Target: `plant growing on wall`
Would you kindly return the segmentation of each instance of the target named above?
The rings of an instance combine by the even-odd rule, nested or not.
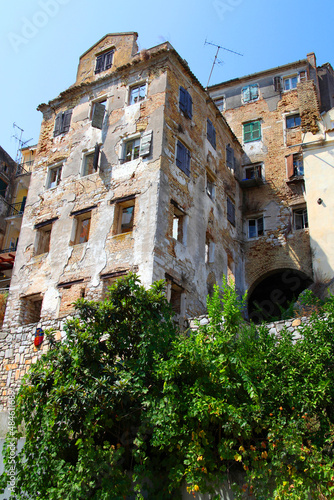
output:
[[[334,396],[334,300],[330,299],[325,307],[326,317],[314,316],[312,324],[301,328],[302,337],[297,341],[289,331],[283,331],[279,340],[268,333],[266,326],[253,327],[242,320],[243,302],[238,299],[235,289],[224,282],[221,291],[217,286],[208,301],[209,325],[176,335],[163,291],[163,283],[154,284],[149,291],[141,287],[136,277],[131,275],[113,286],[109,298],[101,304],[82,299],[76,304],[81,317],[67,324],[67,339],[62,343],[51,342],[51,350],[32,368],[17,396],[16,425],[25,422],[27,442],[16,462],[17,482],[16,498],[53,499],[111,499],[134,498],[181,499],[181,486],[185,485],[192,494],[208,492],[218,499],[217,488],[224,481],[234,489],[236,499],[252,494],[257,500],[311,498],[322,500],[334,498],[333,448]]]

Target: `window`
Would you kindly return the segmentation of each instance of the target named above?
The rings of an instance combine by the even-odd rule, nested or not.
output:
[[[205,251],[205,263],[208,264],[212,263],[214,262],[214,258],[215,244],[211,237],[207,234],[206,236]]]
[[[215,196],[215,183],[213,178],[207,171],[206,174],[206,192],[209,197],[213,200],[214,200]]]
[[[144,83],[130,88],[129,102],[129,106],[135,103],[137,103],[145,99],[146,95],[146,83]]]
[[[260,217],[248,220],[248,238],[255,238],[263,235],[264,233],[264,223],[263,216],[260,216]]]
[[[72,233],[72,237],[69,245],[75,245],[85,243],[88,241],[90,232],[91,216],[93,208],[97,208],[95,204],[94,206],[81,210],[72,213],[69,215],[74,216],[75,220],[73,227]]]
[[[133,231],[134,224],[135,204],[135,198],[132,194],[128,197],[122,198],[117,200],[113,200],[112,203],[115,203],[113,235],[120,234],[127,233]]]
[[[245,143],[260,140],[261,138],[261,125],[260,121],[255,121],[245,124],[243,124],[243,135],[244,141]]]
[[[54,188],[58,186],[61,180],[62,168],[63,164],[60,164],[49,168],[48,178],[47,185],[47,189],[49,189]]]
[[[41,313],[43,298],[39,293],[35,295],[28,296],[22,298],[21,301],[20,322],[23,324],[37,323],[41,318]]]
[[[190,174],[190,160],[191,156],[190,152],[187,147],[183,145],[184,144],[179,141],[177,141],[176,162],[176,164],[189,178]]]
[[[187,118],[191,119],[192,117],[192,99],[188,91],[181,86],[179,88],[179,107],[180,109]]]
[[[95,128],[102,129],[105,114],[106,108],[106,102],[107,104],[106,98],[105,100],[93,103],[92,114],[91,118],[92,120],[92,126]]]
[[[294,177],[299,177],[304,175],[303,157],[302,154],[297,153],[289,155],[286,159],[287,161],[287,170],[288,178],[290,179]]]
[[[98,167],[99,155],[100,151],[100,147],[97,143],[93,152],[86,153],[83,158],[82,176],[86,176],[91,174],[97,171]]]
[[[307,210],[305,206],[304,208],[300,208],[293,210],[293,219],[294,229],[296,230],[308,228],[308,219]]]
[[[136,138],[128,141],[125,143],[125,147],[124,154],[125,152],[124,158],[124,162],[128,162],[133,160],[139,158],[140,144],[140,138]]]
[[[212,123],[208,118],[207,120],[207,138],[211,145],[212,145],[215,150],[216,148],[216,132],[215,128]]]
[[[293,154],[293,162],[294,176],[303,176],[304,174],[303,156],[300,154]]]
[[[221,113],[225,110],[225,97],[223,96],[218,99],[215,99],[214,101],[217,107]]]
[[[258,178],[262,179],[262,165],[260,164],[256,165],[254,165],[245,167],[245,176],[244,178],[248,180],[252,179],[256,179]]]
[[[128,162],[139,158],[140,157],[144,157],[150,154],[152,139],[153,132],[151,130],[142,134],[142,136],[138,137],[128,140],[123,143],[123,163]]]
[[[227,198],[227,219],[231,224],[235,226],[235,205],[233,201],[228,197]]]
[[[51,219],[35,225],[34,228],[36,230],[35,249],[35,255],[39,255],[50,252],[50,247],[52,224],[59,218],[55,218]]]
[[[186,220],[186,215],[185,213],[178,205],[174,200],[171,200],[173,217],[172,234],[173,239],[174,239],[181,242],[181,243],[185,243],[186,239],[186,228],[185,224]]]
[[[66,316],[74,310],[74,301],[85,297],[85,288],[84,279],[80,279],[69,282],[63,282],[58,284],[57,286],[60,292],[61,298],[59,312],[59,317]]]
[[[184,304],[185,294],[184,289],[173,280],[170,276],[166,275],[167,289],[167,299],[170,304],[175,315],[184,315]]]
[[[232,147],[231,148],[229,144],[227,145],[226,146],[226,166],[232,170],[234,170],[235,167],[234,162],[234,151]]]
[[[4,180],[0,178],[0,195],[5,198],[6,194],[6,192],[8,185]]]
[[[283,90],[286,91],[290,90],[295,89],[297,88],[298,78],[298,74],[286,77],[283,78]]]
[[[70,127],[72,113],[72,109],[61,112],[56,115],[54,133],[54,137],[58,136],[58,135],[67,133]]]
[[[102,299],[105,299],[108,295],[110,291],[109,288],[118,280],[120,280],[127,276],[129,269],[118,271],[117,271],[101,275],[102,285]]]
[[[96,59],[95,74],[97,74],[106,70],[110,68],[112,65],[114,51],[112,50],[99,55],[98,55]]]
[[[251,102],[257,100],[259,97],[259,91],[258,84],[254,84],[243,87],[241,92],[242,94],[242,102],[245,103]]]
[[[286,128],[289,129],[300,126],[301,124],[301,119],[299,114],[295,114],[287,116],[286,117]]]

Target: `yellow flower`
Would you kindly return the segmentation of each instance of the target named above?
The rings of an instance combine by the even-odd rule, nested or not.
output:
[[[239,449],[240,452],[245,452],[245,448],[242,446],[240,446]]]
[[[194,485],[193,490],[195,491],[199,491],[199,486],[198,485]]]

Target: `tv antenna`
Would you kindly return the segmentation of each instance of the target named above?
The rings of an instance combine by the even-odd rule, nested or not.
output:
[[[21,128],[14,122],[13,125],[14,130],[15,128],[19,130],[21,132],[18,132],[11,137],[15,138],[18,142],[18,147],[15,161],[17,162],[15,163],[20,163],[21,154],[21,150],[26,144],[32,140],[32,138],[26,141],[23,141],[22,137],[24,130]]]
[[[208,42],[206,38],[204,46],[205,45],[211,45],[217,47],[217,49],[212,67],[209,77],[208,82],[206,88],[208,88],[209,84],[212,74],[214,67],[217,62],[217,60],[218,54],[221,49],[235,54],[241,56],[243,56],[244,55],[232,50],[213,43],[212,42]],[[218,59],[218,63],[220,63],[223,61],[219,61]]]

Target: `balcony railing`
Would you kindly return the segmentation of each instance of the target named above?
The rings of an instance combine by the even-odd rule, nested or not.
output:
[[[9,205],[9,207],[7,217],[15,216],[19,216],[23,215],[23,214],[25,207],[26,200],[25,199],[21,202],[16,203]]]
[[[17,165],[16,176],[23,175],[27,175],[31,173],[31,167],[33,163],[33,161],[29,161]]]

